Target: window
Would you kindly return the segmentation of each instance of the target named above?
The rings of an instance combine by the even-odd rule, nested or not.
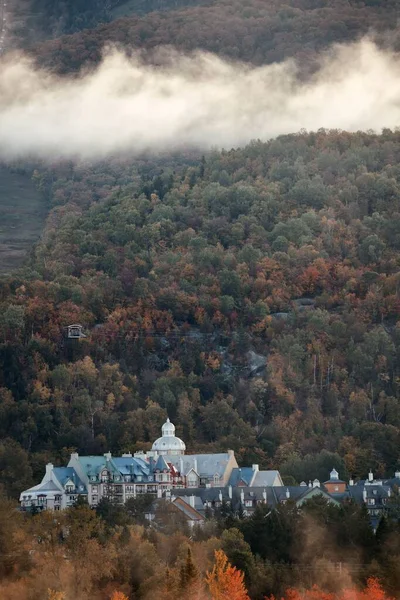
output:
[[[101,480],[104,484],[104,482],[108,482],[109,478],[108,472],[105,469],[101,474]]]
[[[375,505],[375,500],[374,498],[370,498],[368,499],[367,500],[367,504],[371,506]]]
[[[339,491],[339,487],[338,486],[334,486],[334,491],[337,492]]]

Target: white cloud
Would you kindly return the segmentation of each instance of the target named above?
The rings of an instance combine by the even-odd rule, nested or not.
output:
[[[229,63],[213,55],[200,53],[188,57],[173,53],[164,56],[163,66],[147,66],[138,59],[132,60],[115,51],[109,52],[95,72],[73,79],[59,78],[34,68],[33,64],[23,58],[4,61],[0,67],[0,155],[4,158],[33,154],[44,157],[78,157],[94,159],[121,152],[137,153],[147,150],[192,147],[204,149],[214,146],[230,147],[244,144],[255,138],[265,140],[280,134],[294,132],[301,129],[336,128],[347,130],[393,128],[400,125],[400,63],[396,56],[378,49],[370,40],[364,40],[353,45],[337,47],[321,60],[321,69],[305,84],[298,80],[293,62],[258,67]]]

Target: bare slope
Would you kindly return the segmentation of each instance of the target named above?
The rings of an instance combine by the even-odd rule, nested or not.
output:
[[[0,166],[0,273],[7,273],[21,266],[32,244],[39,238],[45,216],[45,201],[43,197],[36,189],[28,176],[11,172],[4,167]]]

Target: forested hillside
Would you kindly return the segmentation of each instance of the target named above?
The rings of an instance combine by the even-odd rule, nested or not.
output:
[[[192,156],[79,166],[72,164],[37,169],[32,178],[54,206],[32,262],[23,275],[1,282],[1,437],[0,462],[6,473],[18,454],[19,470],[9,472],[8,490],[15,493],[29,482],[32,470],[38,476],[46,459],[65,458],[72,447],[83,453],[119,452],[148,447],[168,413],[189,450],[234,448],[240,460],[278,468],[298,481],[323,476],[334,460],[343,475],[363,476],[371,466],[376,474],[393,474],[400,457],[399,359],[400,133],[387,130],[381,135],[332,131],[286,136],[267,143],[255,142],[243,149],[213,153],[204,158]],[[88,338],[80,341],[65,339],[65,326],[78,322],[83,324]]]
[[[381,43],[400,50],[397,27],[398,9],[397,0],[370,3],[341,0],[291,0],[284,5],[280,0],[251,0],[244,6],[242,2],[219,0],[208,5],[184,8],[170,12],[154,12],[141,17],[137,16],[126,17],[90,30],[46,42],[33,50],[40,64],[63,73],[78,71],[82,66],[93,66],[99,62],[104,47],[111,43],[129,52],[140,49],[148,51],[169,44],[182,51],[207,50],[232,59],[248,61],[259,65],[283,60],[289,57],[295,57],[304,72],[315,69],[321,52],[332,44],[353,41],[366,34],[376,34]]]
[[[35,22],[39,33],[52,37],[56,37],[65,33],[69,34],[85,29],[93,28],[100,24],[109,22],[117,18],[133,15],[141,15],[158,11],[172,11],[194,5],[210,7],[215,6],[220,12],[224,12],[224,3],[216,0],[64,0],[18,0],[17,4],[22,4],[26,12],[41,17]],[[346,20],[350,17],[357,19],[364,16],[368,21],[377,19],[377,15],[383,16],[384,11],[394,11],[396,7],[396,0],[330,0],[289,0],[285,3],[270,0],[259,4],[259,15],[270,17],[277,12],[276,27],[290,33],[290,22],[306,15],[313,20],[330,21],[334,28],[336,23],[337,35],[340,36],[340,28],[346,27]],[[228,13],[237,12],[236,19],[245,19],[254,18],[254,10],[252,6],[240,7],[229,3]],[[225,23],[224,28],[229,29],[229,23]],[[371,22],[370,26],[374,27],[375,23]],[[289,30],[284,26],[289,24]]]

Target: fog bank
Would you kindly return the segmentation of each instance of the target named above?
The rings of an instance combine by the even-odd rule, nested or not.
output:
[[[321,60],[321,68],[311,80],[301,84],[296,75],[296,65],[292,61],[257,68],[225,61],[213,55],[201,53],[188,56],[171,53],[164,57],[163,66],[147,66],[138,58],[131,60],[116,51],[107,52],[99,69],[74,80],[58,78],[35,68],[27,59],[4,59],[0,65],[0,156],[4,159],[33,154],[44,158],[75,157],[94,159],[121,152],[162,151],[187,147],[205,149],[215,146],[228,148],[245,144],[255,138],[266,140],[280,134],[295,132],[301,129],[336,128],[347,130],[393,128],[400,125],[400,61],[394,55],[380,50],[368,39],[352,45],[337,47]]]

